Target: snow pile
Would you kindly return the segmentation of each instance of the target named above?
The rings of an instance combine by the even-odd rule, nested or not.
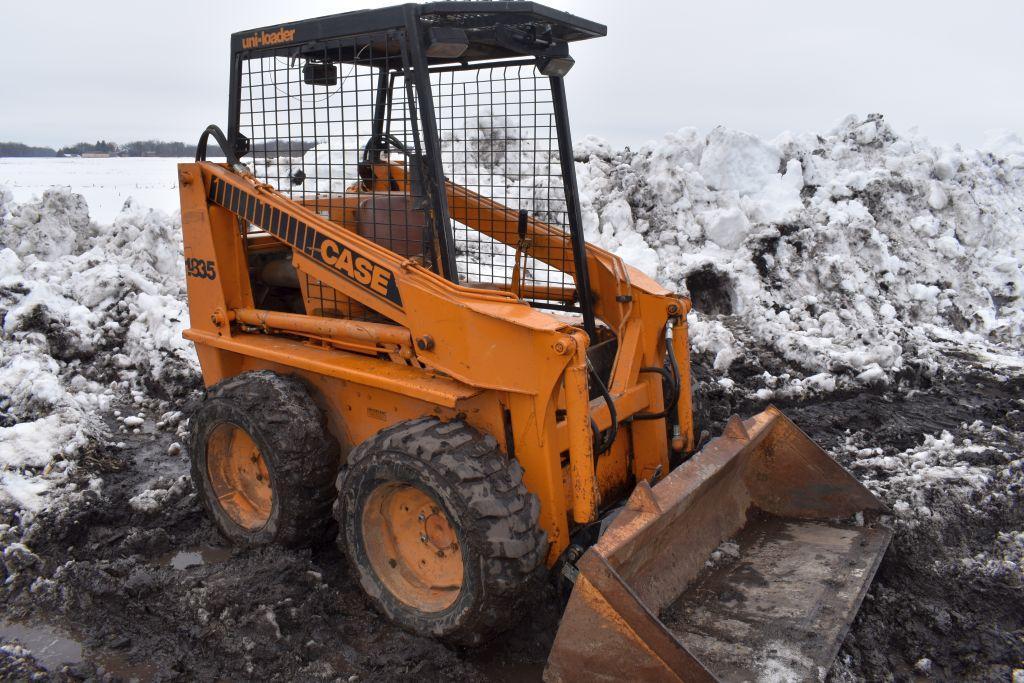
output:
[[[783,135],[769,142],[742,132],[718,128],[705,135],[688,128],[636,150],[615,150],[601,140],[586,138],[575,149],[586,237],[670,287],[690,294],[697,309],[690,326],[695,350],[708,355],[718,376],[727,376],[736,360],[772,356],[773,363],[749,362],[738,385],[766,400],[892,381],[906,374],[928,374],[936,371],[935,347],[971,344],[975,349],[1020,355],[1024,315],[1024,143],[1012,133],[993,134],[982,150],[937,147],[920,137],[896,134],[879,115],[847,118],[826,135]],[[441,131],[441,148],[448,178],[545,222],[563,223],[565,207],[557,153],[517,129],[518,118],[500,116],[483,107],[460,128]],[[359,143],[340,137],[323,141],[300,160],[278,160],[265,172],[286,191],[340,190],[354,179]],[[455,221],[456,248],[469,280],[506,283],[512,277],[515,250]],[[524,274],[527,283],[570,284],[570,280],[528,258]],[[287,180],[301,167],[306,180],[298,187]]]
[[[861,432],[848,437],[845,450],[854,459],[848,464],[853,473],[874,493],[891,504],[897,528],[908,530],[935,528],[958,519],[995,520],[994,512],[1013,508],[1024,493],[1024,457],[1014,448],[1007,449],[1008,430],[998,425],[988,425],[979,420],[960,427],[968,436],[957,438],[946,430],[937,436],[926,435],[920,445],[893,454],[882,448],[861,445],[873,438],[873,434]],[[948,561],[960,563],[962,571],[996,576],[1024,577],[1024,530],[998,532],[987,550],[969,557],[953,558]]]
[[[690,321],[695,351],[708,354],[719,377],[728,374],[737,359],[772,357],[773,362],[746,369],[739,385],[764,400],[892,381],[906,374],[928,374],[937,370],[936,348],[970,344],[978,353],[1019,356],[1024,318],[1024,143],[1012,133],[993,134],[982,150],[937,147],[920,137],[896,134],[879,115],[847,118],[826,135],[783,135],[769,142],[742,132],[718,128],[705,135],[688,128],[636,150],[614,150],[604,141],[587,137],[575,148],[585,231],[589,240],[612,251],[672,288],[692,295],[697,312]],[[460,130],[443,130],[441,144],[448,178],[493,197],[540,220],[561,223],[565,208],[557,154],[516,129],[516,121],[482,110]],[[514,263],[514,250],[455,222],[456,246],[471,281],[509,281]],[[352,149],[336,143],[311,150],[303,161],[306,176],[322,187],[323,148]],[[530,259],[525,270],[526,282],[562,279]],[[335,154],[328,159],[351,172],[355,161]]]
[[[39,509],[52,486],[66,482],[74,467],[74,460],[110,433],[101,416],[116,401],[174,394],[194,377],[196,365],[193,349],[180,336],[186,321],[180,230],[176,219],[162,213],[134,208],[129,202],[110,226],[91,223],[84,198],[66,189],[47,190],[38,201],[13,205],[7,192],[0,188],[0,502],[31,510]]]
[[[968,440],[958,444],[947,430],[937,437],[926,434],[922,445],[891,455],[884,455],[882,448],[854,449],[857,459],[850,464],[855,471],[863,471],[865,484],[882,493],[887,500],[894,500],[893,509],[897,516],[905,518],[908,525],[915,525],[920,519],[932,515],[927,502],[930,493],[940,489],[945,496],[979,489],[990,481],[989,468],[972,465],[969,460],[973,456],[990,453],[991,447]],[[1013,459],[1007,454],[1000,452],[1004,465]],[[872,475],[879,475],[884,478],[876,483]],[[976,423],[975,428],[981,429],[980,423]]]
[[[762,399],[892,380],[907,370],[933,371],[930,350],[937,343],[973,345],[1019,356],[1024,323],[1024,146],[1013,134],[995,137],[984,150],[935,147],[922,138],[897,135],[880,116],[849,117],[827,135],[784,135],[769,143],[744,133],[717,128],[705,136],[687,128],[636,151],[611,149],[605,142],[588,137],[575,148],[587,238],[616,253],[669,286],[690,294],[700,315],[690,317],[695,350],[710,353],[717,371],[726,373],[737,357],[772,355],[780,362],[756,388]]]

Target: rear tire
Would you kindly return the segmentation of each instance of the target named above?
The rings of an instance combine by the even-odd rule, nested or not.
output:
[[[539,502],[522,484],[522,468],[502,453],[493,437],[485,436],[458,420],[446,423],[431,417],[400,423],[366,440],[349,454],[348,467],[338,478],[339,497],[334,511],[339,521],[339,542],[367,595],[388,618],[415,633],[462,645],[478,645],[513,624],[516,608],[535,592],[530,585],[543,569],[547,551],[546,534],[538,528]]]
[[[234,544],[245,546],[274,544],[297,546],[322,542],[334,524],[330,512],[335,495],[334,481],[339,465],[339,448],[324,426],[324,417],[301,380],[267,371],[243,373],[213,386],[190,419],[190,450],[192,477],[196,491],[222,535]]]

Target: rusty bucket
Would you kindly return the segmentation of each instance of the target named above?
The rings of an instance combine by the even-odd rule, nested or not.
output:
[[[641,483],[595,545],[578,562],[579,573],[544,673],[546,681],[605,680],[692,681],[816,680],[825,675],[858,609],[891,538],[892,532],[882,522],[889,509],[773,406],[744,422],[733,416],[723,434],[652,487]]]

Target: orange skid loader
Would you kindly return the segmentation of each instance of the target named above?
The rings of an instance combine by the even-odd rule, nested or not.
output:
[[[698,451],[692,414],[687,324],[690,303],[584,239],[564,87],[572,42],[606,34],[604,26],[533,3],[440,2],[342,14],[233,34],[227,135],[211,125],[200,139],[196,162],[178,167],[191,326],[184,335],[195,343],[208,393],[189,421],[194,485],[223,535],[237,544],[311,544],[333,534],[367,595],[385,616],[413,632],[474,645],[512,625],[518,607],[537,597],[536,577],[549,574],[572,589],[544,676],[548,679],[746,680],[770,670],[817,678],[831,663],[890,539],[883,505],[773,407],[745,421],[734,417],[721,435]],[[205,161],[210,136],[219,144],[227,163]]]

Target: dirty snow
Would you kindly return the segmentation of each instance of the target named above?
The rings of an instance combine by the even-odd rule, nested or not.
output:
[[[46,191],[37,200],[15,205],[10,193],[0,188],[0,412],[0,501],[33,511],[45,505],[49,490],[66,482],[77,458],[93,447],[108,445],[109,429],[102,417],[117,401],[143,401],[155,394],[173,394],[183,378],[194,375],[196,364],[193,349],[180,338],[186,322],[180,229],[176,217],[129,204],[110,225],[92,223],[84,197],[61,187]]]
[[[660,281],[693,296],[698,313],[690,317],[694,348],[712,354],[716,371],[726,372],[737,358],[766,351],[781,360],[777,371],[742,385],[744,391],[761,391],[764,400],[866,385],[890,383],[905,371],[934,372],[936,342],[963,344],[1019,359],[1024,317],[1024,146],[1014,134],[994,135],[985,150],[938,147],[917,136],[896,134],[880,116],[848,117],[827,134],[781,135],[770,143],[737,131],[716,129],[705,135],[688,128],[634,150],[613,150],[600,140],[584,139],[576,147],[586,232],[591,240],[654,272]]]
[[[978,421],[962,424],[960,431],[968,436],[954,437],[948,430],[936,435],[925,434],[920,444],[899,452],[888,454],[883,447],[864,445],[872,439],[871,434],[858,433],[848,437],[845,447],[851,471],[872,491],[892,507],[897,527],[912,530],[922,526],[932,526],[950,515],[953,506],[961,516],[985,517],[987,510],[1011,505],[1024,484],[1024,456],[1016,446],[1006,447],[1012,435],[1005,427]],[[997,532],[993,541],[984,551],[970,556],[937,558],[936,563],[959,563],[961,572],[1024,579],[1024,528]],[[1024,398],[1018,403],[1024,407]]]
[[[158,482],[153,488],[149,488],[129,499],[129,504],[134,510],[147,513],[156,511],[167,502],[180,497],[190,489],[190,479],[186,474],[173,481]]]

